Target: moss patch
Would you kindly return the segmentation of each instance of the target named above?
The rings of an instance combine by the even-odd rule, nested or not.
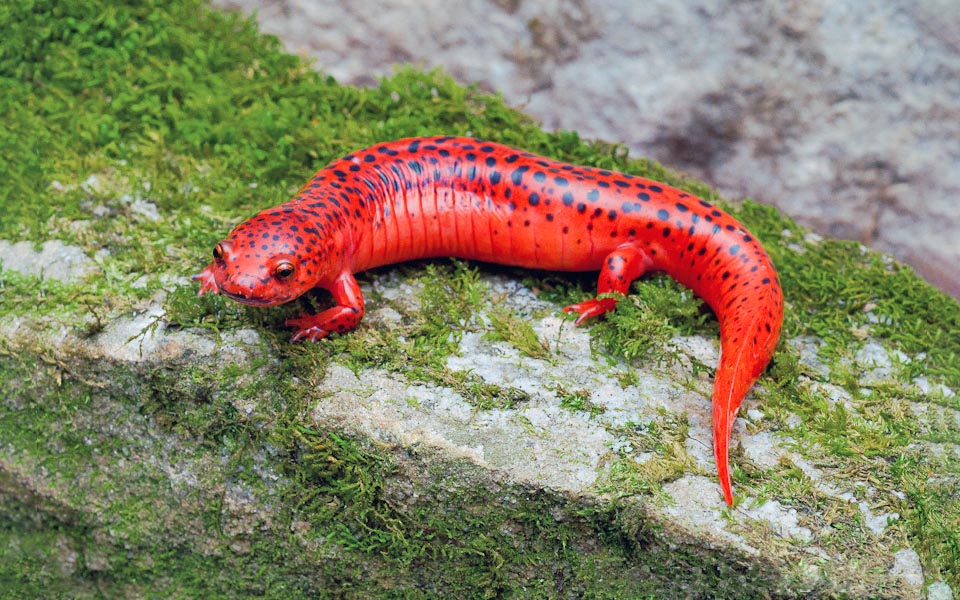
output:
[[[41,366],[7,357],[0,361],[3,386],[16,390],[15,404],[3,406],[0,430],[7,444],[0,456],[0,525],[7,541],[0,549],[1,597],[69,595],[80,598],[153,593],[214,598],[355,595],[363,597],[534,597],[658,598],[731,590],[740,574],[764,581],[763,567],[755,564],[738,575],[718,559],[716,575],[674,587],[675,569],[693,549],[667,542],[647,517],[612,506],[594,506],[549,492],[490,480],[488,473],[466,462],[396,451],[307,425],[301,416],[308,399],[290,385],[294,362],[259,366],[259,377],[250,378],[230,366],[217,371],[204,364],[205,378],[186,365],[145,365],[135,368],[77,363]],[[257,396],[256,410],[246,414],[229,401],[237,393]],[[274,473],[272,456],[283,470]]]
[[[505,309],[499,307],[495,307],[486,313],[494,330],[485,334],[485,339],[507,341],[525,356],[533,358],[549,359],[551,355],[549,345],[538,336],[528,321],[524,320]]]

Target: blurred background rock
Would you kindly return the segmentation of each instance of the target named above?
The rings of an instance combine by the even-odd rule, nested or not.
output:
[[[256,12],[263,29],[278,36],[289,50],[315,58],[315,67],[344,83],[372,86],[398,62],[442,67],[462,83],[478,83],[541,121],[546,128],[576,130],[584,137],[624,143],[631,151],[709,182],[730,198],[750,197],[774,205],[824,235],[858,240],[913,265],[929,281],[960,299],[960,3],[953,0],[806,0],[802,1],[692,0],[686,2],[614,0],[214,0],[215,7]]]

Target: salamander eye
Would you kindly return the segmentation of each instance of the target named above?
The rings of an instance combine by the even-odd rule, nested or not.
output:
[[[223,259],[224,251],[222,247],[222,244],[218,243],[213,250],[213,256],[214,260],[218,262]]]
[[[295,268],[292,262],[286,261],[280,261],[274,268],[274,275],[278,280],[283,281],[290,279],[295,274]]]

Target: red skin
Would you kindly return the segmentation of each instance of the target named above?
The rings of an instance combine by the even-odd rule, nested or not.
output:
[[[268,307],[290,301],[316,286],[332,291],[335,307],[287,322],[297,329],[291,340],[318,339],[355,328],[364,314],[364,300],[353,274],[377,266],[421,258],[447,256],[531,268],[565,271],[600,271],[598,295],[628,293],[631,282],[647,272],[664,271],[705,300],[720,321],[721,352],[713,394],[714,448],[720,482],[727,505],[733,503],[728,464],[728,447],[732,423],[747,392],[768,363],[780,336],[784,302],[776,271],[762,246],[740,223],[711,204],[682,191],[648,179],[555,161],[494,143],[468,138],[408,138],[380,144],[343,157],[318,172],[290,202],[264,211],[235,228],[215,249],[215,260],[193,279],[201,281],[200,293],[222,293],[241,303]],[[563,310],[578,313],[577,324],[614,308],[618,299],[604,297],[568,306]]]

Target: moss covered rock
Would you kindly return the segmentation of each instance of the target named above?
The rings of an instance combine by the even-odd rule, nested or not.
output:
[[[7,125],[0,133],[0,390],[0,596],[5,597],[589,597],[920,597],[931,583],[939,593],[960,586],[960,456],[960,307],[897,263],[854,244],[818,239],[769,209],[747,201],[731,209],[765,244],[781,272],[788,304],[783,343],[749,399],[734,431],[736,508],[725,508],[712,472],[709,394],[718,346],[716,321],[694,296],[665,277],[648,278],[607,320],[575,329],[558,308],[593,291],[593,276],[559,275],[445,261],[382,268],[360,277],[369,312],[358,331],[314,344],[290,344],[283,320],[330,301],[322,292],[275,310],[244,308],[218,297],[198,297],[188,276],[202,268],[211,247],[237,220],[285,199],[326,161],[375,141],[431,133],[468,134],[501,141],[561,159],[655,177],[722,204],[710,189],[605,143],[584,143],[573,133],[548,134],[492,97],[458,85],[442,74],[403,70],[374,89],[347,88],[313,72],[245,21],[183,0],[160,3],[35,2],[0,8],[0,103]]]

